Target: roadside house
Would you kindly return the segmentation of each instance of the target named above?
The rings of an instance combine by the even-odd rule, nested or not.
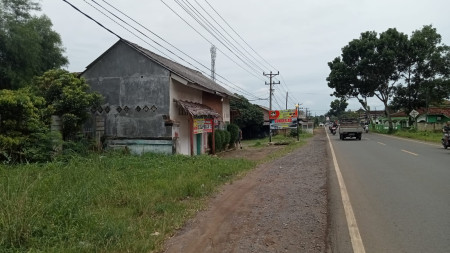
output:
[[[81,75],[91,87],[95,91],[103,95],[105,99],[103,104],[97,108],[92,108],[93,118],[90,124],[97,140],[102,142],[103,146],[110,148],[122,148],[126,147],[135,153],[154,152],[170,154],[198,155],[209,152],[208,141],[208,134],[213,132],[215,128],[222,128],[230,122],[230,110],[229,99],[233,94],[199,72],[156,54],[131,42],[121,39],[112,46],[89,65]]]
[[[429,107],[428,110],[426,108],[422,108],[416,109],[418,115],[416,118],[417,125],[417,129],[423,131],[439,131],[443,126],[446,122],[450,120],[450,107]],[[406,128],[410,128],[410,120],[414,121],[406,111],[401,111],[390,114],[394,125],[394,129]],[[386,130],[388,126],[388,121],[387,117],[380,117],[379,120]]]

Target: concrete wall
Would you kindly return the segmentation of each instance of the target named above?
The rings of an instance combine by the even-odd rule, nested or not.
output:
[[[442,131],[442,129],[444,125],[444,123],[430,123],[420,122],[418,123],[417,124],[417,129],[420,131]]]
[[[173,128],[173,136],[178,136],[175,142],[176,148],[176,152],[179,154],[191,155],[190,136],[192,130],[191,127],[190,116],[184,112],[177,105],[175,100],[181,100],[199,103],[202,103],[202,91],[190,88],[185,84],[179,81],[180,77],[176,77],[170,79],[170,118],[179,125]],[[196,138],[193,137],[194,155],[196,151]]]
[[[203,92],[202,97],[202,104],[203,104],[209,107],[216,112],[222,116],[222,119],[219,120],[223,120],[223,101],[222,97],[217,95],[205,92]]]
[[[222,105],[222,112],[223,121],[227,123],[229,123],[231,122],[230,107],[230,100],[227,96],[227,98],[223,98]]]
[[[105,97],[104,103],[97,113],[105,118],[105,137],[115,139],[144,139],[171,140],[172,136],[172,126],[166,126],[164,118],[169,117],[170,104],[169,93],[170,72],[164,68],[140,54],[120,41],[111,48],[85,71],[82,75],[91,87],[93,91],[97,91]]]

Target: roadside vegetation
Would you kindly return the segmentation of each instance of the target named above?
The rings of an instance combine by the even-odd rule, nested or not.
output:
[[[92,155],[85,158],[76,156],[66,161],[58,161],[42,164],[0,165],[0,252],[149,252],[161,249],[163,240],[183,225],[185,220],[204,207],[206,197],[216,191],[219,186],[230,181],[236,176],[254,167],[256,163],[245,160],[229,160],[206,156],[189,157],[176,155],[170,156],[151,154],[136,156],[113,152],[102,156]]]
[[[284,147],[276,152],[272,153],[263,159],[257,162],[260,163],[264,163],[283,156],[302,146],[306,144],[307,139],[314,135],[307,133],[300,133],[299,140],[298,142],[294,130],[286,135],[282,134],[279,134],[272,136],[272,144],[269,144],[269,137],[258,139],[246,140],[242,141],[242,144],[250,148],[263,148],[269,145],[283,145]]]
[[[137,156],[119,152],[110,152],[103,154],[88,154],[83,157],[77,154],[67,154],[56,161],[45,163],[15,164],[0,164],[0,252],[157,252],[162,249],[165,238],[169,237],[197,212],[205,207],[206,201],[222,185],[240,177],[263,161],[252,161],[241,159],[223,159],[212,156],[190,156],[148,154]],[[295,137],[276,135],[272,141],[290,143],[264,159],[264,161],[275,159],[305,144],[305,139],[312,135],[300,135],[301,142],[297,142]],[[244,142],[261,143],[260,149],[268,142],[268,138]]]
[[[441,141],[442,136],[442,132],[440,131],[434,131],[436,132],[430,131],[420,131],[413,129],[411,130],[394,130],[390,135],[406,138],[425,141],[429,142],[440,143]],[[373,130],[373,131],[384,134],[389,134],[387,130],[383,131],[381,131]]]

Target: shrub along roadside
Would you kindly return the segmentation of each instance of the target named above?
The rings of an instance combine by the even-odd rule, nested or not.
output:
[[[105,156],[92,155],[85,158],[75,157],[67,162],[56,162],[44,164],[34,164],[7,166],[0,164],[0,252],[27,252],[31,251],[48,252],[147,252],[160,250],[164,239],[183,225],[185,221],[203,207],[206,198],[221,185],[241,173],[254,167],[256,163],[244,160],[226,160],[208,156],[189,157],[185,156],[169,156],[150,154],[139,156],[124,155],[119,153],[112,153]]]
[[[412,139],[426,141],[437,143],[440,143],[443,134],[439,131],[435,132],[428,131],[408,130],[394,130],[390,135]],[[374,130],[375,132],[383,134],[389,134],[388,131],[384,131]]]

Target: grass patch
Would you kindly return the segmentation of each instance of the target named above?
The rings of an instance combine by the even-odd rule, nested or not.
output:
[[[281,157],[306,144],[308,138],[312,138],[313,134],[306,133],[302,133],[299,138],[299,141],[297,141],[297,137],[286,136],[281,134],[272,137],[272,145],[283,145],[283,148],[275,152],[271,153],[263,159],[257,162],[259,164],[264,163]],[[251,148],[263,148],[267,146],[269,142],[269,137],[265,137],[267,138],[248,140],[243,140],[243,144]]]
[[[295,137],[273,136],[273,142],[290,144],[256,162],[240,159],[223,159],[211,156],[199,156],[191,157],[178,155],[170,156],[151,154],[136,156],[115,152],[103,155],[67,156],[64,160],[43,164],[0,165],[0,252],[158,252],[162,250],[165,239],[172,235],[200,210],[204,208],[207,198],[223,184],[243,175],[258,164],[278,158],[304,145],[311,134],[302,134],[298,143]],[[264,148],[269,140],[265,139],[245,141],[257,148]]]
[[[439,143],[441,142],[442,134],[441,132],[424,131],[410,130],[395,130],[391,135],[397,136],[400,137],[412,139],[426,141],[430,142]],[[383,132],[378,131],[378,133],[387,134],[389,133],[385,132],[387,131]]]
[[[185,156],[170,156],[151,154],[136,156],[114,153],[103,156],[93,155],[85,158],[75,157],[65,162],[59,162],[8,166],[0,165],[0,252],[156,252],[161,250],[165,238],[171,235],[199,210],[204,207],[206,197],[216,191],[218,187],[241,173],[254,167],[256,163],[244,160],[229,160],[208,156],[189,157]]]

